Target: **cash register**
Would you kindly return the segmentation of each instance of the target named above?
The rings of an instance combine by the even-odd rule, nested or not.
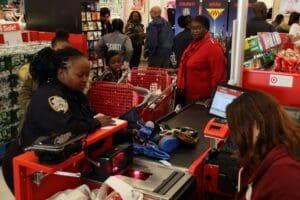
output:
[[[204,136],[210,138],[211,151],[208,156],[206,163],[204,167],[204,185],[205,191],[210,193],[227,196],[234,195],[236,191],[239,165],[238,161],[232,155],[235,149],[229,134],[229,128],[227,124],[226,117],[226,107],[236,98],[245,92],[246,90],[242,88],[229,85],[225,84],[218,84],[215,88],[212,98],[211,104],[209,108],[209,113],[212,117],[206,125],[204,131]]]
[[[211,104],[209,108],[209,114],[213,116],[209,121],[205,127],[204,132],[205,137],[207,137],[211,138],[211,144],[210,144],[213,149],[217,149],[218,144],[219,140],[223,140],[227,138],[229,134],[229,128],[227,124],[226,117],[226,107],[236,98],[241,95],[244,91],[242,88],[229,85],[225,84],[217,84],[213,94]]]

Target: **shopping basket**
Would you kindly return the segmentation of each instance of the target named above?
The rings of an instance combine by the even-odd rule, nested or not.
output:
[[[114,117],[118,117],[134,107],[140,107],[145,106],[150,96],[149,90],[140,87],[136,87],[131,84],[127,83],[106,82],[98,81],[91,84],[91,88],[88,93],[88,99],[91,106],[97,113],[102,113]],[[142,101],[138,96],[143,96]]]
[[[140,67],[138,68],[133,68],[131,72],[128,77],[128,81],[135,86],[138,86],[149,89],[153,94],[153,86],[155,86],[155,90],[158,91],[148,103],[146,107],[144,107],[141,113],[141,116],[145,122],[149,120],[155,121],[173,111],[174,105],[175,95],[176,77],[170,76],[168,69],[161,68],[147,67]]]
[[[168,73],[168,69],[163,68],[145,67],[139,67],[137,68],[133,68],[128,76],[128,82],[135,86],[137,86],[149,89],[153,84],[157,84],[157,89],[164,90],[167,86],[171,84],[172,80],[172,75],[171,77]]]

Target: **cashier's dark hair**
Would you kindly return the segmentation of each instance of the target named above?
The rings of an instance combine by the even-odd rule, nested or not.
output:
[[[275,147],[279,145],[285,145],[292,157],[297,160],[300,160],[300,125],[292,120],[274,98],[267,94],[259,91],[247,91],[237,98],[227,107],[226,112],[230,133],[237,146],[237,156],[244,162],[248,163],[253,170],[258,166],[269,152]],[[254,135],[253,134],[253,128],[256,123],[259,133],[256,143],[253,142]]]
[[[57,80],[57,73],[59,68],[67,68],[71,66],[73,60],[77,58],[85,57],[84,56],[81,52],[76,49],[72,47],[67,47],[63,49],[57,50],[59,51],[54,51],[49,47],[47,47],[38,52],[37,54],[30,65],[30,73],[33,79],[37,81],[39,85],[41,85],[47,82],[50,82],[54,80]]]
[[[57,30],[55,35],[53,39],[51,40],[51,44],[52,48],[55,47],[58,42],[65,42],[69,43],[69,33],[67,31],[63,30]]]

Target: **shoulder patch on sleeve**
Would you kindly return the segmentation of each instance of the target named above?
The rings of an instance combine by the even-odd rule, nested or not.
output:
[[[66,113],[67,112],[69,108],[68,104],[66,100],[59,96],[52,96],[48,98],[48,101],[51,108],[56,112],[62,112]]]

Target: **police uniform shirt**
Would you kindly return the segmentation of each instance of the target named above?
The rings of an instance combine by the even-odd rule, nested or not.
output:
[[[32,145],[37,138],[41,136],[48,136],[52,134],[65,133],[70,131],[74,134],[91,133],[101,126],[100,122],[92,117],[96,114],[89,107],[86,96],[81,92],[72,92],[60,83],[55,82],[42,85],[35,93],[32,98],[27,111],[23,128],[21,133],[22,145],[27,146]]]

